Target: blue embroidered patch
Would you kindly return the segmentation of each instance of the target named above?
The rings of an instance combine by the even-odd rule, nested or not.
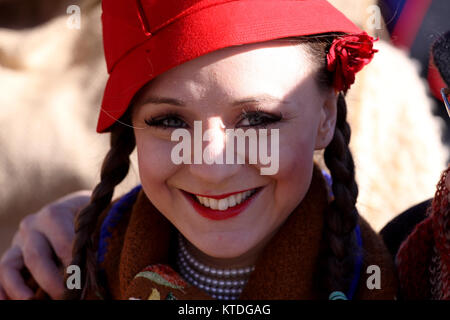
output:
[[[135,202],[138,194],[142,187],[141,185],[138,185],[129,192],[120,198],[111,208],[103,222],[101,226],[100,232],[100,236],[98,245],[97,260],[99,264],[103,262],[108,248],[107,240],[112,236],[112,232],[113,228],[117,225],[122,217],[132,206]]]

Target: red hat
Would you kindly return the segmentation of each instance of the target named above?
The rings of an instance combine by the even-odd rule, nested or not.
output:
[[[104,94],[96,132],[104,132],[118,119],[123,115],[137,91],[155,77],[176,66],[218,49],[237,45],[261,42],[287,37],[335,32],[358,34],[362,31],[326,0],[149,0],[102,0],[103,39],[105,55],[109,77]]]

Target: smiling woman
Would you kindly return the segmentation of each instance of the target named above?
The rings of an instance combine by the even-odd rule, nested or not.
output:
[[[375,51],[372,46],[373,39],[361,31],[326,1],[138,1],[134,2],[113,0],[103,2],[103,32],[106,60],[110,74],[96,131],[111,133],[111,147],[103,163],[100,182],[93,192],[90,202],[76,217],[72,264],[80,266],[83,278],[82,290],[68,290],[67,298],[160,299],[362,299],[393,299],[396,291],[395,278],[391,259],[381,240],[358,214],[355,205],[358,193],[352,157],[349,149],[350,129],[346,121],[347,110],[344,95],[355,79],[355,74],[370,62]],[[278,137],[266,145],[279,157],[276,173],[269,175],[260,174],[264,161],[245,161],[241,163],[173,163],[171,156],[176,143],[171,137],[178,129],[195,136],[196,124],[201,123],[201,130],[212,132],[212,143],[221,149],[225,129],[248,131],[264,128]],[[115,187],[126,177],[130,162],[129,156],[136,146],[141,184],[112,204],[111,200]],[[372,291],[365,286],[364,267],[377,264],[381,271],[381,289]],[[323,149],[333,185],[328,184],[313,160],[314,151]],[[250,145],[244,159],[251,158],[252,150]],[[191,148],[204,150],[202,143]]]
[[[147,118],[160,118],[162,114],[170,113],[171,125],[157,127],[152,124],[145,129],[134,129],[135,134],[141,183],[152,204],[197,248],[211,257],[222,259],[240,257],[248,264],[253,264],[263,246],[305,196],[311,181],[314,150],[324,148],[330,141],[333,135],[336,110],[336,96],[332,88],[323,91],[318,85],[313,75],[315,65],[310,64],[306,46],[274,41],[228,48],[213,52],[173,68],[152,81],[140,94],[133,109],[133,127],[142,128]],[[202,121],[206,129],[214,130],[214,118],[219,118],[228,127],[236,128],[242,123],[243,111],[240,105],[230,107],[231,102],[264,93],[275,96],[280,100],[288,98],[293,103],[264,105],[258,106],[265,111],[258,111],[261,116],[271,113],[281,114],[282,118],[265,125],[270,129],[278,129],[281,143],[279,147],[280,167],[277,174],[266,177],[260,174],[260,164],[211,164],[175,165],[171,160],[171,151],[175,143],[168,139],[173,129],[185,127],[193,131],[193,120]],[[195,203],[187,202],[183,192],[208,197],[213,207],[215,196],[256,189],[260,190],[242,204],[248,204],[241,214],[220,223],[213,223],[197,213]],[[176,100],[190,101],[188,105],[182,108],[170,105],[140,105],[140,99],[146,100],[146,96],[170,96],[172,92],[176,83]]]

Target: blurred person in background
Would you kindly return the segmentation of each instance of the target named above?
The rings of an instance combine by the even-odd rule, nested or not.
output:
[[[450,21],[449,17],[450,9],[450,2],[446,0],[423,0],[419,1],[409,0],[379,0],[379,5],[391,39],[392,44],[408,53],[412,58],[420,63],[420,76],[428,82],[428,93],[432,96],[434,104],[432,112],[442,118],[446,124],[442,133],[442,139],[449,148],[450,144],[450,120],[443,108],[441,108],[442,100],[440,89],[445,85],[439,78],[436,73],[437,69],[430,54],[431,45],[443,34],[450,29]]]
[[[396,257],[396,263],[399,275],[400,285],[399,298],[417,300],[450,300],[450,164],[443,172],[437,186],[434,198],[413,206],[387,224],[380,232],[391,253]],[[433,65],[436,69],[438,82],[444,84],[441,89],[442,109],[450,119],[450,92],[449,88],[450,84],[450,30],[435,41],[430,52]]]

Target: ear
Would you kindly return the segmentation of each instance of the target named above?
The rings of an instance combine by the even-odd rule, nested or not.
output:
[[[315,150],[320,150],[326,148],[331,141],[334,135],[336,122],[337,112],[337,107],[338,93],[334,89],[330,89],[327,93],[326,98],[321,108],[320,122],[319,123],[316,140]]]

